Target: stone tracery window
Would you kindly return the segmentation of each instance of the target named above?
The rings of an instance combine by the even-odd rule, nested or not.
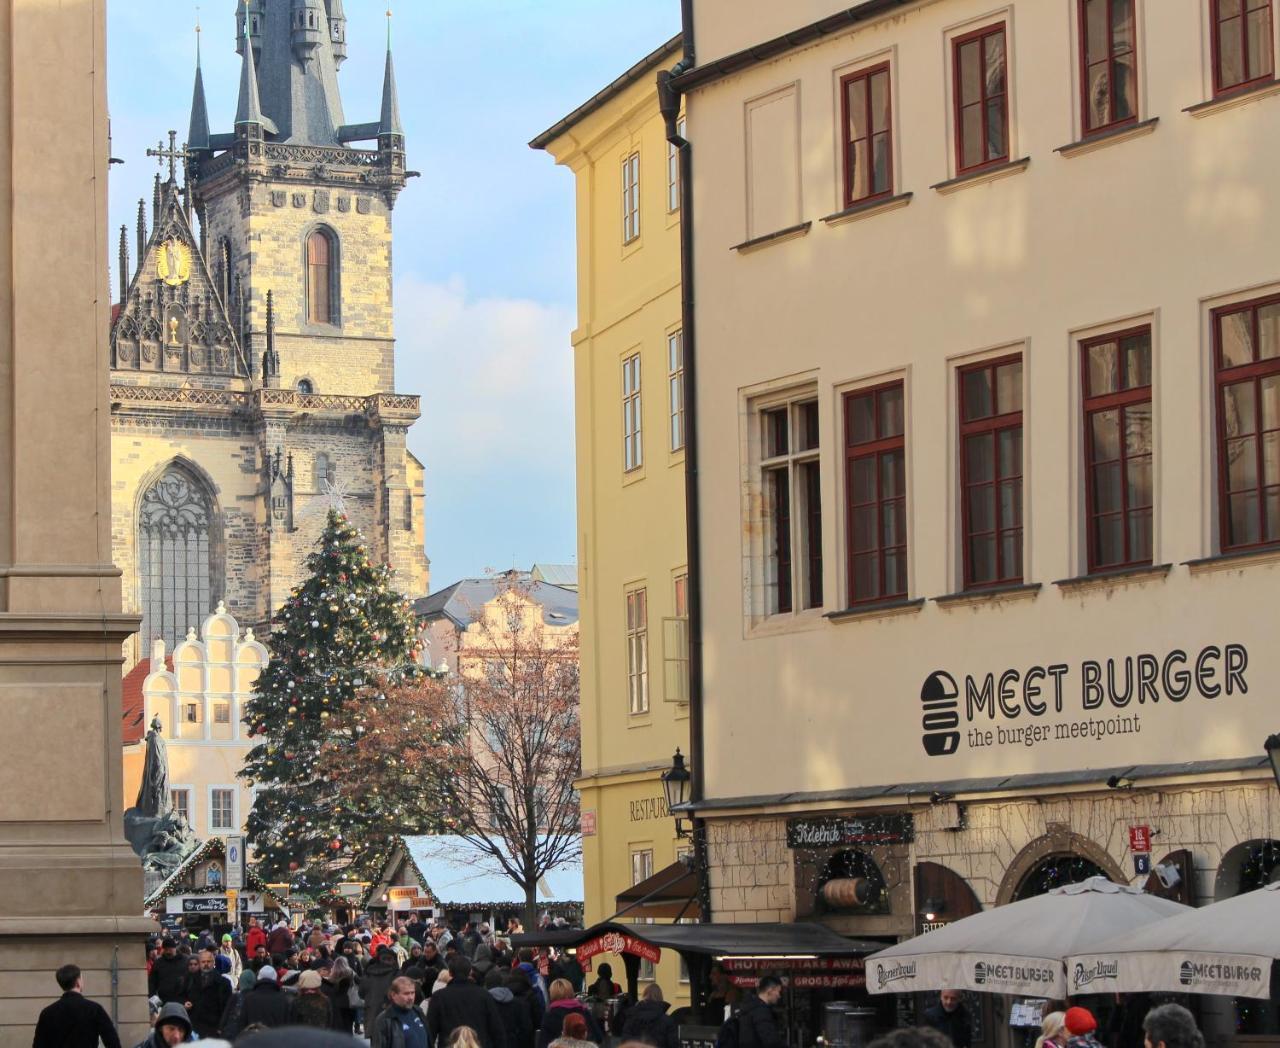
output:
[[[145,644],[156,638],[163,639],[168,650],[185,637],[188,627],[198,627],[212,608],[214,565],[211,539],[213,500],[205,485],[181,465],[171,465],[143,495],[138,520],[138,555],[141,604],[143,619],[141,634]]]

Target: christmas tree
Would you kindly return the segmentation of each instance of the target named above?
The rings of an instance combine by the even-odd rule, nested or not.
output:
[[[248,822],[249,839],[256,852],[259,875],[269,882],[289,882],[296,891],[323,898],[339,880],[366,879],[386,857],[387,842],[399,830],[393,805],[384,804],[375,790],[361,796],[356,804],[340,787],[340,780],[360,773],[357,763],[342,759],[349,752],[354,759],[366,719],[362,711],[376,707],[386,688],[419,676],[415,620],[408,602],[392,588],[390,567],[371,564],[361,535],[343,515],[331,509],[318,550],[306,561],[311,576],[294,591],[272,619],[271,660],[256,682],[244,716],[250,735],[260,740],[250,752],[240,776],[259,789]]]

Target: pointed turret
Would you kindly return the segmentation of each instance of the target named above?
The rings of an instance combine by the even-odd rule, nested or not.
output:
[[[398,100],[391,44],[390,15],[388,12],[388,35],[379,135],[403,135]]]
[[[242,127],[255,124],[261,131],[264,123],[259,93],[259,89],[253,46],[246,46],[243,50],[243,55],[238,104],[235,124],[238,135]]]
[[[262,361],[262,383],[264,387],[274,388],[279,385],[280,361],[275,346],[275,324],[273,298],[273,292],[268,289],[266,299],[266,343]]]
[[[197,24],[196,31],[196,42],[197,46],[195,78],[187,144],[187,148],[194,151],[208,150],[210,146],[210,132],[207,105],[202,74],[200,43],[201,28]]]
[[[147,241],[146,207],[145,200],[140,199],[138,204],[137,225],[136,231],[137,239],[137,250],[139,258],[142,258],[145,252]]]
[[[342,0],[325,0],[330,32],[330,38],[335,68],[340,67],[347,57],[346,24]]]
[[[127,226],[121,224],[118,260],[118,269],[120,293],[119,301],[122,305],[126,299],[130,280],[128,238]]]

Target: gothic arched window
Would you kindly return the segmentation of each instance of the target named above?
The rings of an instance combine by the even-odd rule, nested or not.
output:
[[[323,492],[325,481],[333,485],[336,481],[336,468],[334,464],[326,453],[318,453],[315,458],[314,465],[313,485],[316,492]]]
[[[338,243],[335,235],[329,230],[323,228],[312,231],[306,242],[306,313],[308,322],[315,324],[334,324],[338,323],[339,284]]]
[[[139,510],[138,529],[138,563],[143,619],[141,635],[146,646],[157,637],[164,640],[169,650],[186,635],[188,627],[198,627],[211,611],[214,579],[213,520],[213,499],[207,488],[194,474],[179,464],[172,464],[143,494]]]

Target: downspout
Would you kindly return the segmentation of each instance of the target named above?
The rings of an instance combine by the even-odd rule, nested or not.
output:
[[[696,805],[705,795],[703,727],[703,651],[697,388],[697,347],[695,313],[693,234],[694,200],[692,190],[692,144],[678,133],[680,93],[670,85],[671,78],[695,67],[693,0],[681,0],[683,57],[673,70],[657,73],[659,105],[666,127],[667,141],[677,150],[680,188],[680,261],[682,329],[684,364],[685,449],[685,479],[689,636],[689,707],[690,803]],[[699,909],[702,922],[711,922],[705,823],[695,813],[691,818],[695,865],[699,879]]]

